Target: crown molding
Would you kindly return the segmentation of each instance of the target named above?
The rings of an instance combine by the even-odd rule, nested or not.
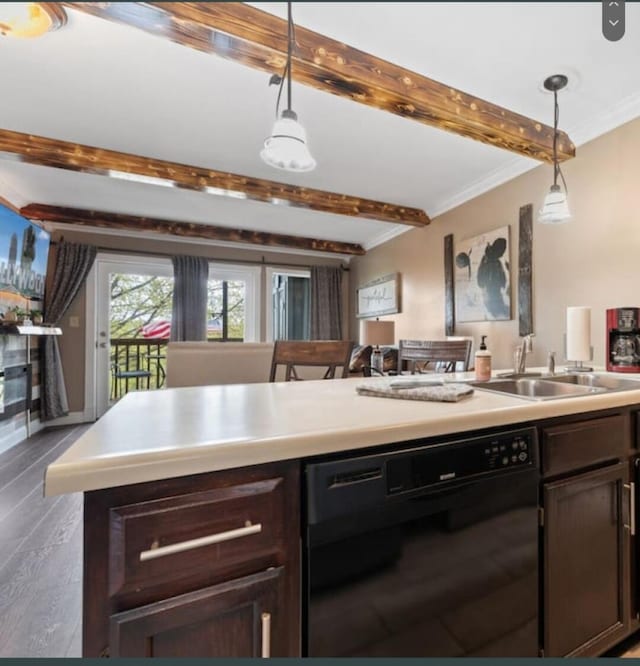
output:
[[[389,229],[367,241],[361,243],[362,247],[367,251],[385,243],[410,230],[410,227],[403,225],[390,225]]]
[[[447,198],[437,202],[433,207],[431,211],[431,215],[432,219],[453,209],[539,166],[540,164],[524,158],[517,158],[494,170],[487,175],[473,182],[462,190]]]
[[[640,116],[640,92],[636,92],[626,97],[611,107],[592,121],[578,125],[571,129],[571,133],[575,135],[575,145],[582,145],[609,132],[626,123],[631,121]]]

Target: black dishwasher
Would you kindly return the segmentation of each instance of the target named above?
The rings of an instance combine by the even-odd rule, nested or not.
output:
[[[539,478],[536,430],[529,428],[433,444],[409,441],[385,453],[329,459],[306,464],[303,588],[303,654],[313,657],[353,657],[538,656],[539,636],[538,609],[538,490]]]

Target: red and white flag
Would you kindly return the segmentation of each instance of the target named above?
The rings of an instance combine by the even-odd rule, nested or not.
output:
[[[157,320],[141,327],[140,330],[144,339],[169,339],[171,330],[171,322],[166,320]]]

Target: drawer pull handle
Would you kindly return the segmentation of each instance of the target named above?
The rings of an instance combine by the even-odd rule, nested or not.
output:
[[[630,523],[629,527],[630,535],[634,536],[636,532],[636,510],[635,485],[634,481],[628,484],[624,484],[625,488],[629,490],[629,507]]]
[[[260,523],[253,525],[248,525],[244,527],[202,537],[160,547],[154,547],[140,553],[139,560],[142,562],[194,549],[243,537],[258,533],[262,531],[262,525]]]
[[[261,616],[262,630],[262,639],[261,658],[270,658],[271,626],[271,613],[263,612]]]

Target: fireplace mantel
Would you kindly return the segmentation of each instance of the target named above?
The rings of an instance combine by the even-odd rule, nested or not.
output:
[[[0,324],[0,334],[7,335],[29,335],[33,336],[48,335],[62,335],[62,331],[59,327],[45,326],[36,326],[34,325],[28,326],[10,322],[4,322]]]

